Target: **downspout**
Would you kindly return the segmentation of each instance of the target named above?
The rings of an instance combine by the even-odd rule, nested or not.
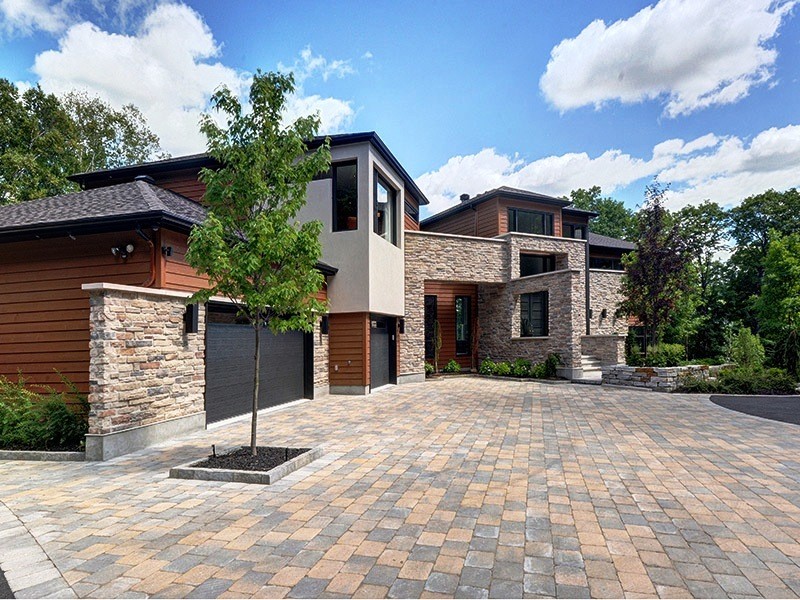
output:
[[[589,244],[587,239],[585,246],[585,304],[586,326],[586,335],[591,335],[590,296],[590,282],[589,263],[590,265],[589,256]]]
[[[148,279],[142,284],[142,287],[151,287],[154,283],[156,279],[156,258],[155,247],[151,239],[142,231],[140,227],[136,227],[137,234],[145,240],[150,249],[150,271]]]

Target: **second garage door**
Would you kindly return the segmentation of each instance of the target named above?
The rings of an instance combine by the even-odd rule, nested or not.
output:
[[[255,334],[251,326],[235,322],[235,316],[227,307],[210,305],[206,333],[206,419],[209,423],[248,413],[251,409],[253,385],[253,361]],[[313,386],[308,377],[311,363],[309,337],[301,332],[289,332],[277,335],[266,329],[262,331],[259,403],[261,409],[312,396]]]

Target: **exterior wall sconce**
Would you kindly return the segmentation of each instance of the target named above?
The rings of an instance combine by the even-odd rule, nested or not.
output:
[[[398,328],[398,332],[401,334],[405,334],[405,321],[404,317],[399,319]]]
[[[329,332],[329,319],[328,315],[323,315],[321,318],[320,326],[320,330],[321,334],[327,335]]]
[[[607,317],[607,309],[603,308],[601,312],[601,318],[604,319]]]
[[[199,305],[196,303],[186,305],[184,316],[185,333],[198,333],[199,327]]]
[[[170,246],[162,246],[161,248],[161,252],[163,256],[167,257],[171,257],[173,252],[173,248]]]
[[[125,260],[134,252],[135,248],[133,244],[130,243],[124,246],[116,246],[111,248],[112,255],[113,255],[122,259]]]

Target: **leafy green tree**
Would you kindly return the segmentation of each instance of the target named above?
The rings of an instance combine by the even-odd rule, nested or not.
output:
[[[24,201],[40,197],[68,192],[78,188],[65,178],[78,170],[76,131],[74,123],[56,96],[44,93],[38,85],[21,93],[14,84],[4,79],[0,79],[0,205]]]
[[[249,95],[250,111],[245,111],[236,96],[224,86],[211,99],[212,109],[222,114],[226,126],[222,126],[208,113],[202,118],[201,129],[207,139],[208,153],[220,163],[220,169],[202,169],[200,178],[208,186],[204,197],[210,211],[207,220],[191,232],[187,262],[209,277],[210,287],[194,294],[193,301],[204,302],[216,294],[229,298],[255,330],[253,397],[250,447],[253,455],[257,455],[257,421],[261,332],[265,326],[277,333],[292,330],[312,331],[316,314],[325,310],[325,304],[313,298],[325,281],[315,267],[321,255],[319,236],[321,225],[318,221],[298,223],[295,217],[306,202],[306,188],[316,174],[327,170],[330,165],[329,139],[311,153],[305,143],[316,135],[320,122],[317,116],[302,117],[286,128],[281,124],[288,96],[294,91],[293,76],[274,73],[263,74],[260,70],[254,76]]]
[[[158,136],[150,130],[140,110],[132,104],[127,104],[118,111],[98,97],[91,97],[85,92],[74,91],[65,95],[62,99],[64,107],[74,122],[77,130],[78,156],[79,167],[82,172],[112,168],[141,163],[156,158],[169,158],[168,154],[161,149]]]
[[[610,197],[603,197],[600,186],[594,186],[588,189],[581,188],[574,190],[570,193],[570,198],[576,208],[598,212],[599,216],[592,220],[590,227],[591,231],[598,234],[620,239],[633,240],[636,233],[636,221],[633,211],[625,207],[623,203]]]
[[[769,245],[764,265],[764,275],[761,293],[756,302],[756,309],[762,333],[770,345],[772,361],[777,365],[785,368],[795,375],[800,375],[800,232],[783,236],[773,231],[773,238]]]
[[[622,279],[622,289],[624,297],[619,309],[621,314],[636,317],[645,328],[645,336],[649,343],[658,344],[680,300],[690,287],[687,271],[692,259],[690,248],[678,225],[671,220],[663,203],[665,189],[656,183],[646,189],[646,202],[637,215],[638,227],[637,248],[623,257],[626,270]]]

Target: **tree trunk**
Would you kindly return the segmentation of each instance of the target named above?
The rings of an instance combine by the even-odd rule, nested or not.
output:
[[[257,419],[260,372],[260,344],[261,330],[262,326],[259,318],[258,322],[255,326],[255,341],[254,364],[254,382],[252,404],[251,435],[251,439],[250,443],[252,456],[257,456]]]

